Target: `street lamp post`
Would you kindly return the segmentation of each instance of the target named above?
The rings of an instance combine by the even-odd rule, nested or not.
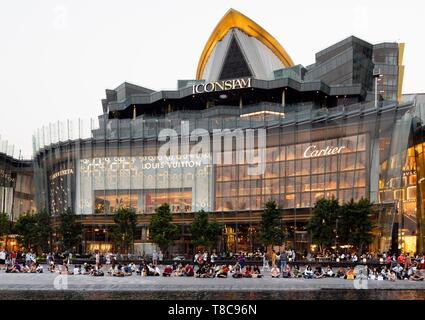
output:
[[[380,73],[380,69],[379,68],[378,72],[374,72],[373,75],[373,77],[375,81],[375,108],[377,108],[378,104],[378,82],[381,77],[383,77],[384,76]]]

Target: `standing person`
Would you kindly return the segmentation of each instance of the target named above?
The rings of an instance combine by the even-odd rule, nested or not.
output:
[[[26,265],[29,266],[31,265],[32,257],[31,253],[29,252],[27,252],[25,256]]]
[[[96,267],[99,268],[100,264],[100,255],[99,251],[96,251],[95,258],[96,263]]]
[[[276,266],[276,260],[277,256],[275,251],[273,249],[272,254],[272,267],[275,266]]]
[[[1,269],[5,267],[6,253],[3,247],[0,252],[0,269]]]
[[[217,254],[216,254],[215,250],[214,250],[211,255],[211,263],[214,264],[216,259],[218,258]]]
[[[68,255],[67,263],[68,267],[71,263],[72,265],[72,260],[73,256],[71,250]]]
[[[158,256],[159,264],[161,265],[163,264],[163,260],[164,256],[162,252],[162,250],[160,250]]]
[[[245,265],[245,258],[243,253],[241,252],[239,256],[239,264],[241,269],[243,269]]]
[[[155,249],[152,254],[152,262],[154,266],[156,266],[158,261],[158,254]]]
[[[12,263],[12,265],[14,265],[17,257],[17,255],[16,251],[12,251],[11,257]]]
[[[109,251],[106,255],[106,264],[109,268],[109,266],[111,263],[111,254]]]
[[[280,271],[283,272],[286,266],[287,262],[287,253],[288,252],[284,251],[280,254]]]

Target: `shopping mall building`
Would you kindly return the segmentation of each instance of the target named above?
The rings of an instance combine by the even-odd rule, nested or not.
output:
[[[196,212],[202,209],[224,226],[218,250],[249,251],[260,247],[259,222],[264,203],[269,199],[275,199],[283,209],[283,221],[290,229],[289,245],[300,251],[310,247],[306,225],[316,201],[321,198],[336,197],[341,203],[366,197],[374,203],[374,240],[370,250],[383,251],[396,247],[409,252],[423,252],[425,239],[425,185],[424,140],[425,97],[419,94],[402,95],[404,43],[384,43],[372,44],[352,36],[316,53],[314,63],[306,66],[295,63],[278,41],[259,25],[235,10],[229,10],[213,31],[202,52],[194,80],[179,80],[176,91],[157,91],[125,82],[113,90],[107,90],[101,115],[95,120],[58,122],[42,127],[33,136],[34,157],[32,164],[5,156],[0,156],[0,167],[6,166],[0,181],[2,185],[1,203],[17,218],[21,193],[16,178],[32,169],[32,186],[26,207],[47,208],[54,217],[67,208],[72,208],[84,228],[83,241],[79,251],[113,250],[110,235],[113,213],[120,207],[130,207],[136,210],[138,218],[135,252],[152,250],[148,227],[151,215],[160,204],[169,203],[173,212],[173,221],[181,228],[181,236],[173,251],[183,253],[192,251],[188,227]],[[171,157],[173,142],[178,141],[178,156]],[[160,155],[168,143],[169,157]],[[15,199],[9,192],[15,188]]]

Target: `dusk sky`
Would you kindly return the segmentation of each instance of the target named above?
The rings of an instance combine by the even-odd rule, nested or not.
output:
[[[229,8],[234,8],[254,20],[277,39],[297,64],[309,65],[314,62],[315,53],[353,34],[371,43],[388,42],[406,42],[404,59],[405,71],[403,93],[425,92],[425,62],[424,55],[425,43],[423,39],[425,3],[421,2],[412,2],[404,7],[400,1],[236,1],[224,1],[218,0],[211,2],[189,1],[80,1],[31,1],[4,1],[0,13],[0,85],[1,94],[0,111],[0,137],[15,145],[15,156],[22,148],[23,155],[28,158],[32,155],[32,133],[43,125],[59,120],[96,118],[102,112],[101,101],[105,96],[105,89],[113,89],[125,81],[157,90],[176,89],[178,79],[194,79],[199,57],[206,42],[215,26]]]

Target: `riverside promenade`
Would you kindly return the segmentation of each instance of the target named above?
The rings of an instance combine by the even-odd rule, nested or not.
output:
[[[29,273],[4,273],[4,270],[0,275],[0,299],[100,299],[128,299],[132,300],[143,299],[244,299],[252,300],[257,299],[285,299],[289,300],[320,299],[328,300],[341,299],[413,299],[425,300],[425,281],[398,280],[394,282],[371,280],[353,281],[335,278],[312,279],[292,278],[273,278],[266,272],[263,278],[249,278],[235,279],[231,277],[227,278],[161,277],[143,277],[135,275],[123,277],[115,277],[107,276],[97,277],[85,275],[61,275],[54,273],[33,274]]]

